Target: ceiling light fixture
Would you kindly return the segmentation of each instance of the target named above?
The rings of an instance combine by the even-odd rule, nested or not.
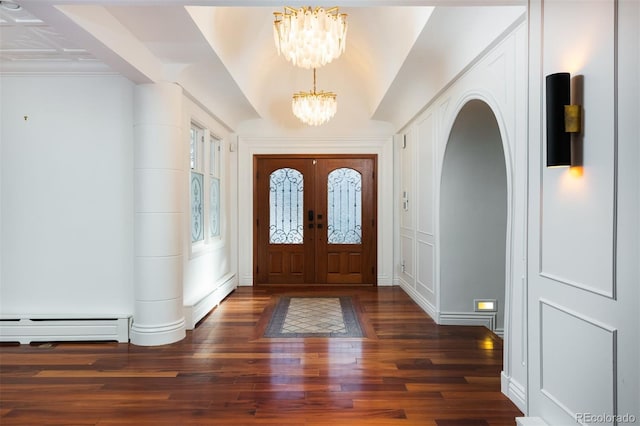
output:
[[[18,4],[15,3],[11,1],[0,1],[0,6],[5,9],[11,11],[17,11],[22,9],[22,7]]]
[[[296,9],[286,6],[283,12],[274,12],[274,38],[278,53],[282,55],[296,66],[308,69],[313,68],[318,68],[329,63],[341,55],[345,50],[347,29],[346,14],[340,14],[338,6],[327,9],[319,8],[313,9],[309,6]]]
[[[304,123],[309,125],[316,126],[320,125],[330,120],[335,114],[337,110],[337,95],[332,92],[323,92],[325,91],[316,92],[316,70],[314,67],[313,72],[313,90],[310,92],[302,92],[294,93],[292,103],[292,108],[294,115]]]

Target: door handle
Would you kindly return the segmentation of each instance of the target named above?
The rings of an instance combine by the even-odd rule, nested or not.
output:
[[[309,210],[308,213],[308,219],[309,221],[313,221],[314,219],[314,212],[313,210]]]

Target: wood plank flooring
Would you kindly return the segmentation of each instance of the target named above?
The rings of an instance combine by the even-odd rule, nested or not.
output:
[[[242,287],[234,292],[179,343],[152,348],[113,343],[64,343],[0,346],[0,425],[304,425],[375,425],[484,426],[515,425],[515,417],[523,415],[500,391],[500,373],[502,369],[502,340],[483,327],[438,326],[398,287],[344,287],[316,288],[284,287],[252,288]],[[354,295],[367,338],[262,338],[262,333],[277,294],[298,295]]]

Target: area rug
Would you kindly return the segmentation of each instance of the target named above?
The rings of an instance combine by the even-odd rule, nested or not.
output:
[[[359,322],[352,298],[347,296],[335,297],[295,297],[281,296],[278,301],[263,336],[272,338],[291,337],[363,337],[363,332]]]

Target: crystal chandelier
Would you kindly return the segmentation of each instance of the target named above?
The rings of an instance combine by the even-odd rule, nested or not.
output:
[[[320,7],[313,9],[309,6],[296,9],[286,6],[283,12],[274,12],[275,17],[274,24],[274,36],[278,54],[282,54],[286,59],[296,66],[308,69],[317,68],[329,63],[341,55],[345,49],[347,27],[346,14],[340,14],[337,6],[325,10]]]
[[[325,91],[316,92],[316,70],[314,67],[313,72],[313,90],[310,92],[302,92],[294,93],[292,103],[292,108],[294,115],[304,123],[309,125],[316,126],[320,125],[330,120],[335,114],[337,110],[337,95],[332,92],[323,92]]]

